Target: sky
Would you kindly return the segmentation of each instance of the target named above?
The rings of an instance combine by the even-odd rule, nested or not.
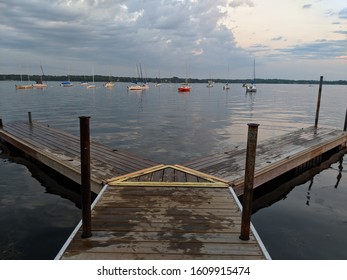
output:
[[[326,80],[347,80],[347,1],[341,0],[148,0],[0,0],[0,27],[1,33],[0,56],[0,74],[20,73],[33,75],[41,73],[41,64],[46,75],[89,75],[93,74],[136,77],[138,75],[136,65],[141,64],[144,77],[172,77],[240,79],[253,78],[253,61],[255,60],[256,78],[265,78],[318,80],[321,75]]]

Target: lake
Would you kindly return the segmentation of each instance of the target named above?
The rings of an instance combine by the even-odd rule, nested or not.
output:
[[[247,94],[241,84],[231,84],[230,91],[223,91],[223,84],[216,84],[210,89],[204,84],[192,84],[192,91],[186,95],[177,92],[178,84],[162,84],[160,88],[151,84],[148,90],[141,92],[127,92],[126,83],[117,83],[114,89],[103,88],[101,83],[97,83],[97,89],[87,89],[77,84],[69,88],[60,87],[59,82],[49,82],[47,89],[15,90],[16,81],[1,81],[0,86],[0,117],[3,123],[26,120],[30,111],[34,120],[79,136],[79,116],[90,115],[91,139],[120,150],[125,150],[164,164],[180,163],[216,152],[229,150],[247,140],[247,122],[260,123],[258,141],[287,133],[314,124],[318,90],[318,86],[300,85],[259,84],[257,93]],[[0,259],[53,259],[80,219],[79,196],[68,183],[49,175],[27,160],[2,148],[0,158]],[[326,169],[294,187],[287,193],[268,205],[262,207],[253,214],[252,219],[254,225],[273,259],[347,259],[347,241],[345,237],[347,233],[347,155]],[[343,129],[347,100],[347,86],[323,85],[319,124],[339,129]]]

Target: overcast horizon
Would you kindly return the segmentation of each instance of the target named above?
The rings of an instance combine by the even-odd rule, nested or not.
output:
[[[256,78],[264,79],[318,80],[321,75],[326,80],[347,80],[347,2],[336,0],[281,1],[269,0],[200,0],[141,1],[129,0],[120,1],[94,0],[3,0],[0,4],[2,43],[0,47],[0,74],[14,74],[18,73],[34,75],[41,74],[40,64],[46,75],[109,75],[123,77],[137,77],[136,64],[141,63],[144,77],[182,77],[197,78],[244,79],[253,77],[253,58],[256,62]]]

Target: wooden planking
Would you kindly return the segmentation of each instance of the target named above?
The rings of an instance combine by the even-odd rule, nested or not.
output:
[[[108,186],[92,210],[92,228],[93,236],[87,239],[81,238],[81,228],[77,233],[62,255],[62,259],[215,259],[264,259],[265,257],[255,237],[251,234],[249,241],[243,241],[239,239],[241,214],[236,202],[231,195],[228,189],[224,187],[211,189],[202,187],[191,189],[176,187],[163,187],[138,186]]]
[[[32,124],[20,122],[6,125],[0,131],[0,137],[15,146],[21,150],[67,177],[79,183],[80,181],[80,145],[79,138],[64,132],[33,122]],[[91,161],[92,187],[94,192],[99,192],[103,181],[110,178],[156,165],[156,162],[141,158],[126,152],[116,150],[91,141]]]
[[[255,179],[254,186],[256,187],[308,161],[313,158],[322,154],[334,148],[345,144],[347,140],[347,133],[342,131],[325,128],[319,128],[309,127],[272,139],[264,141],[258,144],[256,158]],[[246,148],[239,148],[229,152],[212,155],[188,162],[182,165],[228,180],[232,184],[237,195],[243,194],[243,186],[246,152]]]
[[[14,123],[6,126],[6,130],[11,132],[14,136],[17,133],[23,137],[23,139],[30,139],[31,142],[35,143],[39,146],[46,147],[54,151],[63,151],[74,157],[80,157],[80,147],[79,138],[67,133],[44,126],[38,123],[34,123],[31,125],[27,123]],[[135,169],[135,170],[142,169],[148,166],[149,160],[138,157],[129,153],[112,149],[95,142],[91,141],[92,148],[91,150],[91,154],[95,154],[99,158],[104,158],[113,161],[114,164],[118,164],[125,169],[125,172]],[[116,158],[112,156],[108,158],[110,152],[118,154]]]

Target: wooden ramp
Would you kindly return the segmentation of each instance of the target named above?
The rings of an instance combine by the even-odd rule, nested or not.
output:
[[[80,138],[59,130],[54,129],[36,122],[17,122],[4,125],[0,132],[0,138],[14,146],[30,156],[68,178],[78,183],[81,181],[80,144]],[[105,180],[117,176],[129,173],[156,165],[153,161],[139,157],[130,153],[110,148],[95,142],[91,141],[90,145],[91,161],[91,184],[93,192],[99,193]]]
[[[164,259],[269,259],[268,253],[253,229],[249,241],[239,240],[241,220],[241,212],[232,191],[224,181],[217,178],[176,165],[171,166],[159,165],[158,166],[109,180],[108,184],[92,210],[92,237],[86,238],[81,238],[82,230],[80,224],[57,257],[57,259],[147,259],[155,260]]]
[[[257,146],[254,188],[255,188],[305,163],[310,161],[335,148],[344,147],[347,141],[347,132],[326,128],[321,128],[309,127],[261,142]],[[182,165],[223,179],[229,182],[233,187],[237,196],[242,195],[244,178],[246,153],[246,147],[239,146],[228,152],[211,155],[184,163]]]

